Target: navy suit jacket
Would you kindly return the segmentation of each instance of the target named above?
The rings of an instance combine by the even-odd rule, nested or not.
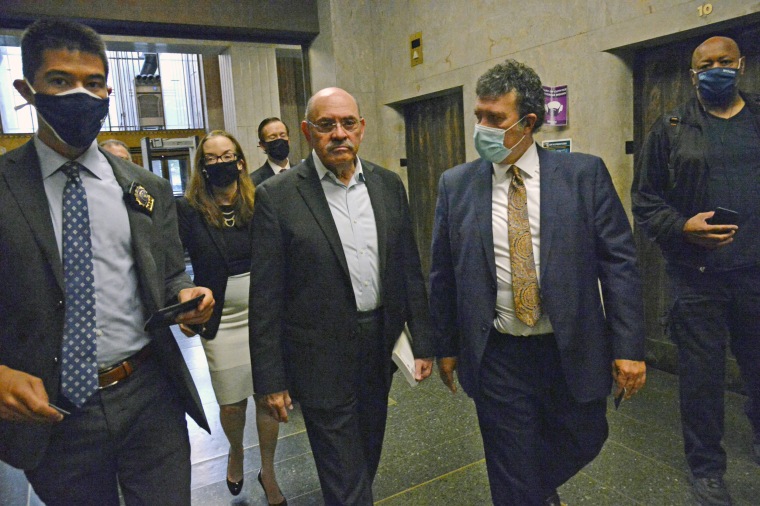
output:
[[[576,400],[584,402],[605,397],[611,389],[611,362],[615,359],[642,360],[644,355],[644,319],[640,279],[636,264],[636,253],[629,222],[603,161],[598,157],[576,153],[557,153],[538,148],[541,175],[540,252],[540,291],[543,310],[550,318],[560,353],[565,378]],[[480,365],[495,315],[497,287],[492,226],[492,163],[480,159],[447,170],[440,179],[433,234],[430,301],[438,356],[457,356],[460,383],[471,397],[478,393]]]
[[[268,394],[287,390],[305,406],[327,409],[343,404],[359,391],[354,379],[358,368],[366,366],[357,360],[359,353],[356,329],[357,306],[343,247],[311,154],[304,162],[258,187],[251,229],[253,239],[249,312],[250,347],[255,389],[258,394]],[[391,351],[407,321],[413,338],[412,346],[415,357],[426,358],[434,355],[426,292],[417,248],[414,240],[405,189],[397,174],[362,159],[362,166],[377,228],[379,255],[379,272],[383,297],[384,357],[379,357],[387,374],[377,380],[390,382],[392,366]]]
[[[52,403],[58,397],[64,318],[64,292],[63,269],[50,215],[35,144],[31,141],[0,158],[0,310],[0,364],[41,378]],[[142,185],[156,201],[150,217],[127,204],[127,209],[141,298],[147,314],[176,301],[178,291],[194,286],[186,273],[178,231],[174,198],[168,181],[140,167],[101,150],[111,165],[117,181],[126,192],[133,181]],[[185,409],[202,428],[209,429],[198,393],[176,341],[168,327],[151,333],[156,356],[175,387]],[[0,459],[16,467],[30,469],[38,464],[47,446],[52,426],[0,421]]]

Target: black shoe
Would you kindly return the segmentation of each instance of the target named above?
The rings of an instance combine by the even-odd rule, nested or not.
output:
[[[233,482],[226,478],[226,483],[229,490],[232,495],[235,496],[239,495],[242,489],[244,481],[244,476],[239,482]],[[228,467],[229,463],[230,457],[228,453]]]
[[[273,504],[268,502],[268,498],[267,497],[267,501],[270,506],[287,506],[287,500],[280,490],[280,494],[283,495],[283,500],[279,503]],[[266,490],[263,483],[261,475],[261,468],[260,468],[257,475],[258,482],[260,483],[262,490],[264,490],[265,496],[266,498]]]
[[[553,494],[546,498],[546,499],[544,503],[545,506],[567,506],[565,503],[561,502],[561,500],[556,490]]]
[[[731,506],[733,503],[724,481],[721,477],[709,477],[697,478],[690,474],[690,480],[692,488],[692,492],[699,506]]]

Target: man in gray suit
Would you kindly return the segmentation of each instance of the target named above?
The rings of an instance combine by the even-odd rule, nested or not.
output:
[[[37,111],[40,129],[30,142],[0,158],[0,424],[0,459],[25,471],[38,496],[48,505],[119,505],[119,487],[127,504],[190,504],[190,452],[185,412],[208,431],[201,402],[173,335],[167,327],[149,331],[143,329],[147,316],[165,305],[205,295],[198,308],[181,314],[177,321],[197,325],[207,320],[215,303],[209,289],[194,286],[185,272],[170,183],[135,165],[98,149],[95,140],[108,109],[107,62],[103,40],[89,27],[64,21],[38,21],[26,29],[21,42],[24,77],[13,85]]]
[[[387,403],[392,373],[391,351],[406,322],[411,330],[418,382],[431,374],[432,350],[426,294],[416,245],[413,237],[405,188],[397,174],[357,157],[365,126],[355,99],[343,89],[327,88],[310,98],[302,131],[313,148],[311,156],[292,170],[264,182],[257,190],[252,229],[253,240],[249,312],[250,344],[256,394],[265,395],[274,417],[287,422],[292,397],[300,401],[326,505],[372,505],[372,481],[379,463],[387,415]]]

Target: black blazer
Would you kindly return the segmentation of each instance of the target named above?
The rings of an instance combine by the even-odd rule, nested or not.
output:
[[[256,393],[266,394],[287,390],[304,405],[329,408],[344,402],[357,391],[350,379],[356,370],[357,342],[354,338],[357,306],[342,245],[311,156],[301,164],[258,187],[252,230],[255,241],[252,248],[251,285],[249,308],[250,347]],[[417,248],[414,240],[405,189],[398,175],[362,159],[363,169],[377,227],[379,250],[379,266],[383,300],[386,377],[390,381],[392,347],[407,321],[413,337],[413,351],[417,358],[433,357],[427,298]]]
[[[212,315],[199,331],[200,335],[207,339],[215,338],[220,322],[222,311],[224,305],[227,280],[230,274],[227,246],[223,238],[221,230],[208,224],[200,213],[190,205],[186,198],[177,199],[177,208],[180,238],[190,257],[194,274],[194,282],[198,285],[211,289],[215,300],[215,306]]]
[[[275,174],[271,167],[267,161],[259,168],[254,171],[250,174],[251,181],[257,186],[266,180],[275,175]]]
[[[63,270],[50,216],[35,144],[31,141],[0,158],[0,309],[0,364],[22,371],[42,379],[48,396],[54,400],[59,393],[60,361],[63,335],[64,301]],[[169,182],[136,165],[102,151],[111,165],[116,179],[126,192],[133,181],[142,185],[155,200],[152,216],[147,215],[127,205],[132,240],[141,298],[147,314],[176,301],[178,291],[194,286],[186,273],[177,227],[174,199]],[[177,343],[169,329],[165,328],[151,333],[157,356],[183,401],[186,412],[204,429],[209,430],[200,399]],[[47,448],[51,426],[0,421],[0,459],[15,467],[30,469],[36,466]]]

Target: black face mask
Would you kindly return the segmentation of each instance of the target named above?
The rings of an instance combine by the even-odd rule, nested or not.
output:
[[[289,153],[289,141],[285,139],[277,139],[265,143],[267,153],[272,159],[281,161],[284,160],[288,157]]]
[[[222,162],[204,166],[204,174],[209,183],[214,186],[222,188],[227,187],[237,180],[239,174],[238,163],[237,159],[229,162]]]
[[[72,147],[81,148],[87,147],[95,140],[108,113],[109,107],[109,98],[102,99],[83,92],[76,92],[68,94],[51,95],[36,93],[34,104],[39,114],[61,140]]]

